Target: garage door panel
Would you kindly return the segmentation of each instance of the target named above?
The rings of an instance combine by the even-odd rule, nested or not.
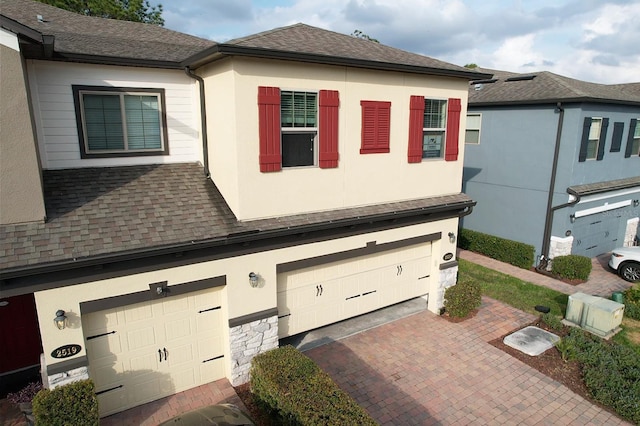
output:
[[[83,315],[83,329],[87,338],[89,331],[114,333],[85,341],[91,377],[94,381],[98,392],[109,390],[98,397],[105,402],[99,406],[100,415],[104,416],[170,395],[178,389],[184,390],[224,377],[224,357],[210,365],[202,362],[223,355],[223,314],[220,308],[221,290],[211,289],[149,302],[126,306],[116,309]],[[109,389],[117,386],[122,386],[118,392]]]

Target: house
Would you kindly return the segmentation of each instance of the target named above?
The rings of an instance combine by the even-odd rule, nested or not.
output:
[[[103,416],[225,377],[234,385],[246,382],[252,356],[277,346],[279,339],[413,298],[424,297],[429,311],[440,312],[444,290],[456,282],[455,242],[459,218],[470,213],[476,202],[461,192],[464,146],[458,139],[465,126],[468,81],[490,76],[369,41],[299,24],[217,44],[154,26],[75,15],[37,2],[22,0],[4,4],[1,12],[2,86],[2,192],[0,233],[2,310],[24,297],[26,307],[2,317],[2,333],[20,336],[14,324],[29,322],[39,336],[29,353],[2,371],[2,376],[39,363],[46,385],[53,386],[89,376],[95,383]]]
[[[464,219],[463,227],[469,229],[533,245],[540,260],[562,255],[573,254],[594,257],[620,246],[629,246],[637,242],[640,192],[640,83],[609,85],[584,82],[548,72],[521,74],[485,69],[493,78],[475,80],[470,83],[466,130],[463,191],[478,202],[474,214]]]

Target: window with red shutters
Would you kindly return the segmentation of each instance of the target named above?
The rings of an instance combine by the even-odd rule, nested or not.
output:
[[[379,153],[390,153],[390,112],[391,102],[375,101],[361,101],[362,117],[362,140],[360,154]]]
[[[456,161],[458,156],[459,132],[461,105],[461,99],[451,98],[447,100],[429,99],[422,96],[411,96],[410,101],[409,127],[408,158],[408,163],[419,163],[424,159],[440,159],[444,156],[445,161]]]

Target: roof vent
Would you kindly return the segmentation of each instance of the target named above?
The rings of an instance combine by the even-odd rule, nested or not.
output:
[[[42,15],[38,14],[37,17],[38,22],[43,23],[45,23],[46,22],[43,17]]]
[[[535,75],[521,75],[523,76],[518,76],[510,77],[505,80],[506,82],[521,81],[532,80],[537,76]]]
[[[473,85],[482,84],[487,84],[494,83],[499,80],[497,79],[487,79],[483,80],[478,80],[472,81],[469,83]]]
[[[481,90],[483,88],[483,84],[479,83],[477,83],[474,85],[474,89],[477,91]]]

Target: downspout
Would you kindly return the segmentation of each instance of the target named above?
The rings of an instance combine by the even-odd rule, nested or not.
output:
[[[205,177],[210,178],[208,150],[208,140],[206,118],[206,107],[205,96],[204,81],[201,77],[197,75],[187,66],[184,69],[186,74],[190,77],[198,81],[199,85],[200,103],[201,125],[201,129],[203,149],[203,164]]]
[[[554,214],[556,210],[571,206],[579,202],[580,198],[578,194],[567,188],[567,192],[576,198],[568,202],[557,206],[552,206],[556,180],[559,157],[561,139],[564,115],[564,109],[559,101],[556,106],[555,111],[559,113],[558,125],[557,129],[554,154],[550,183],[549,187],[547,207],[544,230],[543,234],[542,251],[540,258],[540,262],[537,267],[538,269],[546,267],[550,249],[550,240]]]

